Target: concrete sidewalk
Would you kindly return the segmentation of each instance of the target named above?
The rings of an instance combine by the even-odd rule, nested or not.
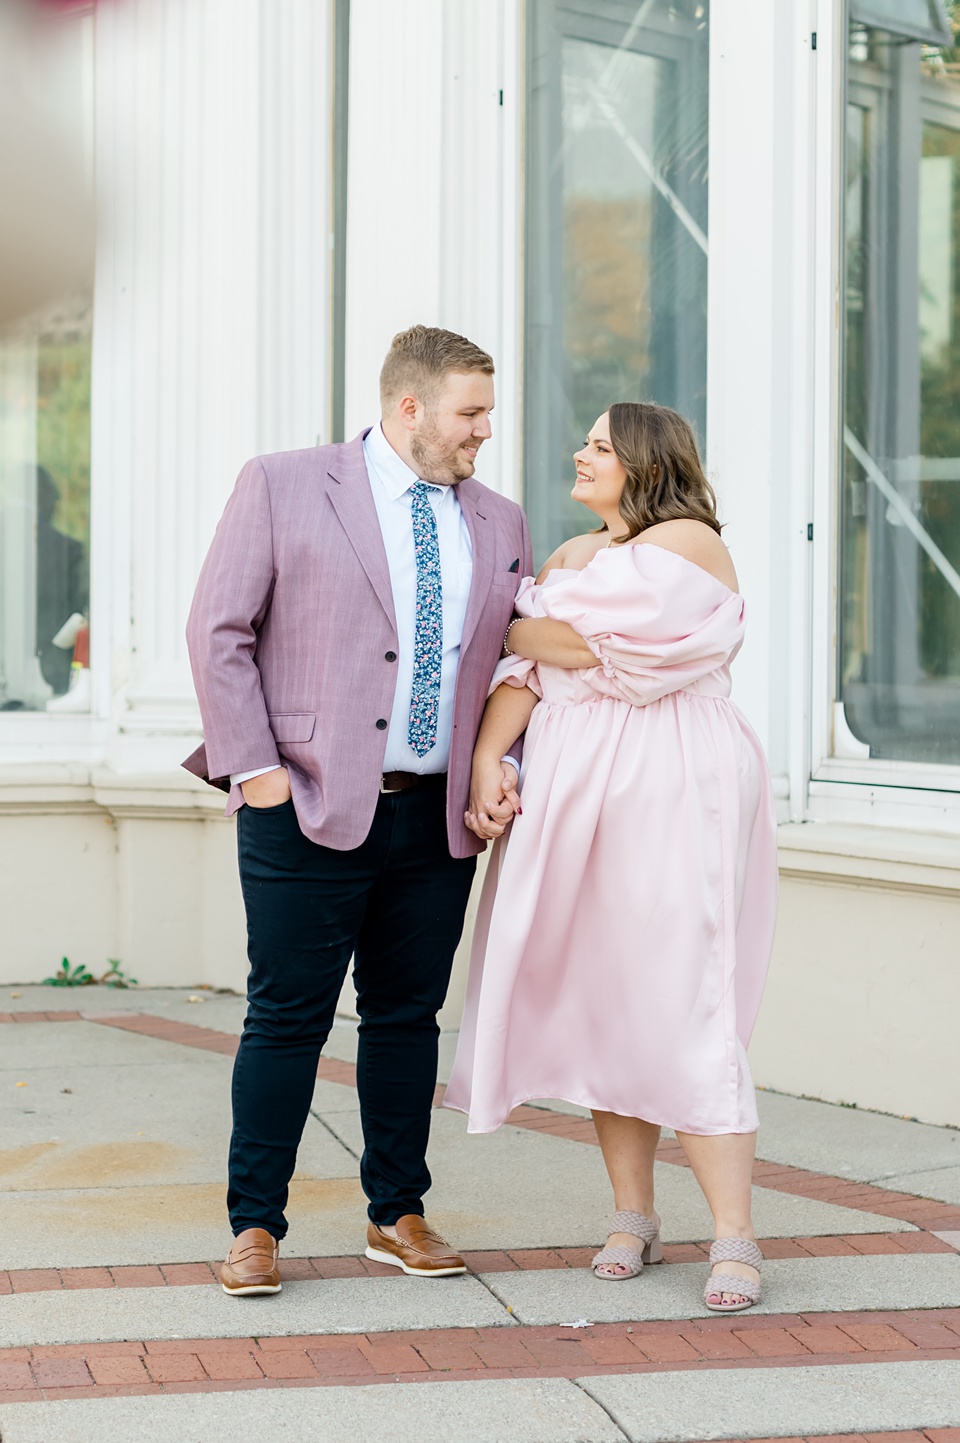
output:
[[[227,1298],[216,1284],[214,1264],[230,1243],[223,1213],[231,1057],[244,1015],[244,999],[201,992],[0,988],[0,1288],[0,1435],[5,1443],[33,1440],[213,1440],[228,1429],[234,1438],[477,1440],[693,1440],[935,1430],[935,1443],[960,1443],[960,1371],[960,1132],[763,1093],[754,1215],[766,1257],[763,1305],[744,1315],[717,1319],[701,1307],[710,1216],[674,1141],[665,1136],[656,1178],[669,1264],[622,1285],[598,1282],[585,1266],[609,1225],[610,1196],[592,1125],[583,1110],[560,1102],[524,1107],[496,1135],[468,1137],[460,1114],[434,1113],[428,1216],[469,1258],[471,1276],[429,1283],[364,1260],[364,1203],[356,1175],[361,1136],[353,1070],[356,1027],[338,1023],[326,1050],[291,1195],[282,1295],[244,1301]],[[451,1063],[455,1037],[444,1035],[442,1079]],[[424,1393],[409,1383],[443,1384]]]

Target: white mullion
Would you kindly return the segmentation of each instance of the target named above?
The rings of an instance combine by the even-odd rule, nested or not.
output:
[[[786,399],[789,415],[788,448],[781,447],[789,492],[787,521],[788,653],[787,763],[789,818],[797,822],[806,816],[810,755],[812,616],[812,547],[807,535],[814,504],[815,317],[816,313],[817,113],[820,52],[813,49],[813,36],[817,28],[817,0],[798,0],[792,8],[789,41],[792,69],[790,170],[792,181],[788,222],[793,240],[789,321],[786,343],[789,377]]]
[[[846,29],[846,5],[820,0],[817,6],[815,185],[816,203],[815,232],[813,431],[813,524],[811,597],[810,774],[816,776],[820,763],[830,755],[832,705],[835,699],[837,632],[839,410],[842,379],[839,345],[842,298],[841,204],[841,164],[844,118],[843,75]]]

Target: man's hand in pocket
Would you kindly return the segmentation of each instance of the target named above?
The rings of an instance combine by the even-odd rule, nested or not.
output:
[[[280,805],[289,799],[291,795],[288,772],[283,766],[244,781],[240,786],[245,802],[253,808],[266,808]]]

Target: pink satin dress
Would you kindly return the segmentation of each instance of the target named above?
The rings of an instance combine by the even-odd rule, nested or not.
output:
[[[600,550],[582,571],[554,570],[541,586],[525,578],[516,601],[519,615],[567,621],[602,661],[595,669],[573,671],[511,658],[500,664],[491,683],[530,687],[539,697],[526,734],[521,781],[523,811],[494,849],[482,893],[459,1045],[444,1105],[468,1113],[470,1132],[494,1131],[518,1103],[551,1097],[703,1135],[752,1132],[759,1125],[746,1048],[758,1011],[772,947],[777,897],[776,826],[768,769],[758,740],[730,698],[730,667],[744,636],[744,599],[697,565],[652,543]]]

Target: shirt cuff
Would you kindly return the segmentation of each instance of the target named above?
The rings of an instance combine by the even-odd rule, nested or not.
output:
[[[269,766],[239,773],[230,774],[230,781],[231,785],[241,784],[245,781],[280,768],[279,764],[273,764]]]
[[[512,755],[507,755],[501,758],[502,764],[509,764],[516,770],[519,776],[520,768],[520,764]]]

